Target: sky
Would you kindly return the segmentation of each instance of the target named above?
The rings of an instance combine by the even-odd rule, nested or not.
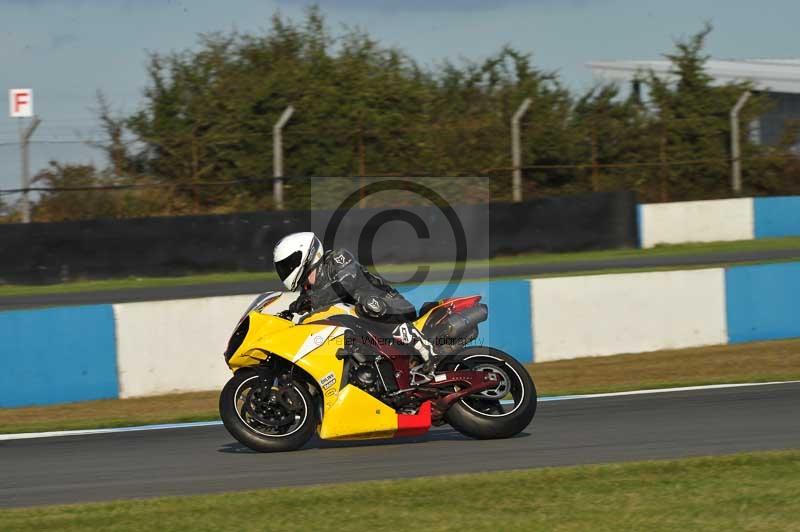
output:
[[[671,50],[674,39],[696,33],[707,20],[716,27],[708,42],[708,52],[717,58],[800,58],[796,27],[800,17],[800,2],[794,0],[490,0],[321,0],[317,2],[336,33],[345,25],[362,27],[383,44],[402,48],[421,64],[434,65],[443,59],[481,59],[499,50],[506,43],[532,55],[535,66],[558,72],[563,82],[575,90],[585,90],[594,82],[586,63],[591,60],[654,59]],[[258,33],[267,27],[274,11],[299,21],[308,3],[297,0],[229,0],[225,2],[178,0],[0,0],[0,85],[5,95],[10,88],[34,88],[36,110],[43,121],[33,140],[61,142],[32,145],[32,173],[45,166],[48,160],[105,163],[101,154],[79,142],[97,137],[97,123],[94,108],[96,90],[103,90],[117,112],[130,113],[138,109],[145,80],[146,51],[180,51],[195,46],[198,33],[233,30]],[[5,114],[0,117],[0,188],[15,188],[19,182],[19,147],[5,144],[18,140],[18,121]]]

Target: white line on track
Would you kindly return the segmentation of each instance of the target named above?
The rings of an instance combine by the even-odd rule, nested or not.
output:
[[[0,434],[0,441],[43,438],[70,436],[75,436],[116,433],[156,430],[188,428],[204,427],[222,425],[222,421],[206,421],[204,422],[190,422],[184,423],[164,424],[137,426],[114,428],[106,428],[79,430],[70,430],[32,433]]]
[[[194,422],[150,425],[113,428],[107,428],[80,430],[72,430],[30,433],[0,434],[0,441],[88,435],[160,430],[217,426],[222,425],[222,421],[205,421],[203,422]],[[641,390],[592,394],[538,397],[539,402],[589,399],[636,395],[671,393],[678,392],[730,388],[763,386],[789,384],[799,384],[800,380],[780,381],[757,383],[724,384]]]
[[[538,402],[582,399],[591,399],[609,397],[650,394],[667,393],[730,388],[764,386],[786,384],[795,384],[800,383],[797,379],[792,381],[778,381],[754,383],[740,383],[726,384],[706,385],[683,387],[637,390],[629,391],[591,394],[539,397]]]

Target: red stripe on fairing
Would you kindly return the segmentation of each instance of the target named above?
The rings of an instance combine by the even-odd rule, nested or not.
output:
[[[481,296],[463,296],[465,297],[452,298],[445,300],[445,303],[451,305],[453,312],[459,312],[475,305],[481,300]]]
[[[449,307],[454,312],[460,312],[477,304],[482,298],[482,296],[463,296],[459,297],[447,298],[440,301],[438,305],[432,308],[428,312],[428,314],[434,310],[444,307]]]
[[[431,425],[431,401],[426,401],[420,407],[418,413],[414,415],[398,414],[398,427],[395,436],[417,436],[426,434]]]

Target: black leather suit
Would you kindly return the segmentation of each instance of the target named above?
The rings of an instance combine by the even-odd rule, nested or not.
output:
[[[302,312],[319,309],[338,303],[355,304],[360,315],[365,317],[390,323],[400,323],[410,321],[416,318],[416,308],[385,281],[386,280],[370,272],[356,260],[349,251],[341,249],[325,252],[316,269],[316,277],[313,285],[305,285],[298,298],[289,308],[294,312]]]

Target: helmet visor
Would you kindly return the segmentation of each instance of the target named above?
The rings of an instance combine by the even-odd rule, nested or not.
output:
[[[281,281],[284,281],[293,271],[299,267],[302,259],[302,255],[301,251],[296,251],[280,261],[275,262],[276,271]]]

